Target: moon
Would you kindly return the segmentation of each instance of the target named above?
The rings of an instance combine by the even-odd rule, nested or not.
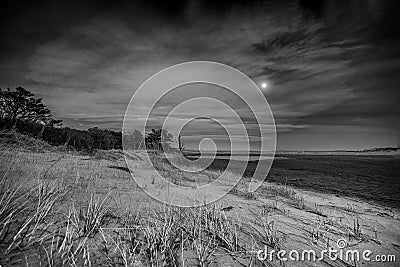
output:
[[[266,82],[262,82],[261,85],[262,88],[265,89],[267,88],[267,83]]]

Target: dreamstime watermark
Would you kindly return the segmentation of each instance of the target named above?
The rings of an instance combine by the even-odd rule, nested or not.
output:
[[[258,164],[248,184],[248,191],[253,192],[260,186],[270,170],[276,149],[276,131],[274,118],[270,107],[262,91],[256,83],[239,70],[221,63],[205,61],[195,61],[175,65],[167,68],[153,75],[140,85],[133,95],[126,110],[123,123],[123,147],[125,154],[125,159],[132,175],[138,185],[149,195],[155,199],[171,205],[186,207],[199,206],[213,202],[221,198],[235,187],[242,178],[249,160],[255,150],[268,154],[262,164]],[[227,155],[232,156],[234,151],[240,151],[243,162],[242,164],[229,160],[225,170],[216,178],[205,184],[185,186],[178,182],[171,181],[170,175],[159,171],[154,165],[159,164],[155,161],[154,152],[146,145],[145,159],[153,164],[153,168],[144,175],[137,174],[135,170],[136,165],[130,146],[129,133],[136,129],[145,134],[157,126],[170,133],[175,138],[180,137],[183,129],[194,120],[207,122],[206,128],[219,127],[220,131],[225,133],[229,147]],[[216,156],[203,155],[201,146],[207,142],[216,147],[218,143],[213,135],[204,134],[199,144],[200,157],[195,160],[189,160],[183,155],[179,158],[181,164],[177,164],[174,160],[177,153],[183,153],[180,149],[175,149],[172,153],[161,149],[165,159],[176,168],[183,172],[201,172],[208,167]],[[198,162],[201,167],[196,169],[186,167]],[[192,199],[202,200],[197,202]],[[236,175],[232,175],[233,169]]]
[[[396,255],[392,254],[379,254],[373,255],[373,251],[366,249],[365,250],[351,249],[347,248],[347,241],[341,238],[336,241],[337,248],[328,247],[328,249],[317,251],[313,249],[305,250],[279,250],[269,249],[266,245],[263,250],[256,251],[258,260],[265,261],[272,261],[276,260],[285,262],[286,261],[322,261],[328,259],[333,261],[340,260],[347,262],[358,262],[362,261],[371,262],[396,262]]]

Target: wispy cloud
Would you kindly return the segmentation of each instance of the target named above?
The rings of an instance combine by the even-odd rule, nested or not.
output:
[[[118,7],[107,13],[98,12],[74,24],[65,24],[66,28],[59,34],[37,46],[28,61],[27,69],[23,74],[27,80],[45,100],[56,116],[64,120],[67,125],[86,128],[98,125],[107,128],[119,129],[129,99],[141,83],[152,74],[168,66],[186,61],[197,60],[217,61],[231,65],[244,72],[257,82],[267,81],[268,85],[265,95],[273,110],[279,132],[321,131],[321,127],[356,125],[369,128],[384,128],[397,134],[399,129],[394,126],[399,102],[397,86],[399,79],[395,74],[400,68],[398,41],[379,42],[374,31],[365,30],[374,27],[380,28],[381,11],[366,4],[364,9],[356,10],[350,3],[348,8],[327,5],[322,16],[312,16],[296,2],[275,2],[249,4],[244,7],[235,5],[228,9],[211,11],[200,1],[188,1],[175,13],[169,15],[155,7],[133,3],[126,8]],[[206,114],[214,111],[209,107],[196,107],[196,114]],[[178,104],[179,97],[159,104],[168,107]],[[340,21],[337,12],[346,12],[345,21]],[[371,15],[364,18],[351,16],[358,12]],[[144,118],[139,106],[136,120]],[[184,114],[176,114],[177,119],[187,117],[189,110]],[[233,122],[228,118],[224,118],[226,123]]]

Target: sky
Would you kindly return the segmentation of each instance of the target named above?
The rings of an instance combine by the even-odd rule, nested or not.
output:
[[[153,74],[175,64],[197,60],[217,61],[232,66],[249,76],[257,84],[268,83],[263,93],[272,110],[277,128],[277,150],[309,150],[360,149],[400,145],[399,107],[400,101],[400,38],[398,1],[360,0],[346,1],[157,1],[82,1],[16,1],[7,6],[3,5],[0,26],[0,88],[21,86],[41,97],[57,119],[62,119],[65,126],[83,129],[94,127],[121,130],[124,114],[131,97],[140,85]],[[185,136],[208,136],[214,134],[206,131],[213,122],[202,121],[185,129]],[[198,104],[195,110],[197,114],[208,114],[217,108]],[[170,97],[169,105],[179,105],[179,97]],[[180,112],[187,117],[188,109]]]

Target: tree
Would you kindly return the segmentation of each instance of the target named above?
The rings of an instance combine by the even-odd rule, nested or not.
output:
[[[123,134],[124,144],[124,148],[129,149],[134,149],[132,150],[140,149],[144,149],[144,138],[141,132],[135,129],[136,130],[130,131],[128,131]]]
[[[11,122],[14,128],[16,127],[17,121],[24,121],[30,123],[37,123],[48,126],[53,126],[60,125],[62,121],[53,119],[51,115],[51,111],[43,104],[41,98],[35,98],[33,93],[21,87],[17,87],[14,92],[9,89],[5,90],[0,89],[0,118],[3,120],[7,120]]]
[[[112,131],[103,129],[99,129],[98,127],[94,127],[89,129],[88,130],[89,135],[93,138],[93,149],[104,149],[104,150],[117,148],[116,147],[117,143],[121,142],[117,139],[121,139],[121,137],[120,133],[113,133]]]
[[[152,129],[151,131],[147,133],[145,138],[146,148],[154,150],[167,151],[171,149],[170,144],[173,140],[173,136],[167,131],[163,129]]]

